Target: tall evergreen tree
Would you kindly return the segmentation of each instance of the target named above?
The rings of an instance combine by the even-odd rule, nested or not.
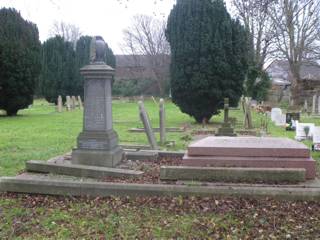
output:
[[[166,35],[171,47],[171,86],[173,102],[178,105],[182,112],[186,113],[195,118],[197,122],[207,121],[223,107],[223,97],[229,97],[231,105],[235,105],[238,101],[243,91],[243,83],[247,67],[246,60],[247,48],[245,31],[238,21],[232,20],[225,7],[223,0],[178,0],[170,14],[166,31]]]
[[[42,61],[41,84],[42,93],[48,102],[56,103],[58,95],[66,96],[67,95],[76,95],[77,93],[75,89],[75,54],[73,48],[73,44],[70,42],[65,42],[63,38],[59,36],[49,39],[43,43],[42,50]]]
[[[35,87],[37,82],[41,67],[40,62],[40,45],[38,30],[36,25],[23,19],[20,14],[14,9],[1,8],[0,11],[0,109],[4,109],[9,116],[16,115],[19,109],[27,108],[33,101],[33,96]]]

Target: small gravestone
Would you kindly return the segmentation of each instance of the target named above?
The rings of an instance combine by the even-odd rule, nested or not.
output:
[[[144,126],[145,132],[146,132],[149,143],[152,149],[158,149],[158,148],[155,136],[151,125],[149,117],[145,109],[144,105],[142,101],[140,101],[138,102],[139,108],[139,112],[140,118]]]
[[[281,115],[277,115],[274,122],[276,126],[285,126],[286,124],[286,115],[284,114],[279,114]]]
[[[224,100],[224,121],[222,127],[219,128],[217,133],[216,136],[236,136],[236,133],[235,135],[234,130],[231,126],[231,123],[229,121],[229,100],[230,99],[226,98]]]
[[[70,111],[71,109],[71,100],[70,96],[66,96],[66,105],[67,111]]]
[[[62,98],[59,94],[57,104],[57,110],[60,114],[62,111],[63,106],[62,108],[63,105]]]
[[[316,104],[317,96],[315,95],[313,96],[312,105],[312,114],[316,114]]]
[[[313,141],[313,150],[316,151],[320,151],[320,127],[314,127],[313,132],[313,137],[312,135]]]
[[[75,96],[72,96],[71,99],[71,105],[72,109],[75,109],[77,104],[77,102]]]
[[[307,139],[313,136],[313,133],[315,125],[314,123],[301,123],[298,121],[296,121],[296,132],[295,139],[299,141]]]
[[[162,99],[160,99],[159,106],[159,113],[160,125],[159,123],[160,131],[160,140],[161,144],[165,144],[166,140],[166,132],[165,115],[165,111],[164,100]]]
[[[308,112],[308,103],[306,98],[304,101],[304,103],[303,112],[306,113]]]
[[[276,120],[276,118],[277,120],[282,113],[282,110],[279,108],[272,108],[271,111],[271,119],[274,123]]]
[[[320,95],[318,98],[318,113],[320,116]]]
[[[78,103],[80,111],[82,108],[83,110],[83,107],[82,100],[80,96],[78,96]]]
[[[122,159],[123,154],[123,150],[118,144],[118,134],[113,130],[112,113],[112,82],[114,75],[114,69],[105,64],[106,44],[102,37],[94,37],[91,42],[91,48],[90,52],[91,60],[89,65],[87,65],[80,69],[81,75],[84,76],[84,111],[83,132],[80,133],[77,140],[77,148],[72,150],[72,163],[77,164],[110,167],[114,167],[119,164]]]

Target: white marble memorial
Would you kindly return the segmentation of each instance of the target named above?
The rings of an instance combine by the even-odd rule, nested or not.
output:
[[[274,123],[276,120],[276,118],[277,120],[282,113],[282,110],[279,108],[272,108],[271,111],[271,119]]]
[[[313,123],[301,123],[297,121],[296,122],[296,132],[295,139],[299,141],[307,139],[307,138],[311,138],[313,135],[315,124]],[[307,136],[306,134],[305,129],[305,127],[309,127],[309,131]]]

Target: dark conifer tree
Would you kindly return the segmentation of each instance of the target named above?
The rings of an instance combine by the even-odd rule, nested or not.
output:
[[[178,105],[182,112],[186,113],[195,118],[197,122],[207,121],[223,107],[223,97],[229,97],[231,105],[235,105],[238,101],[243,91],[243,83],[247,69],[246,58],[247,51],[246,36],[244,29],[237,21],[232,20],[226,9],[223,0],[178,0],[170,14],[166,31],[166,35],[171,47],[171,87],[173,102]]]
[[[14,9],[1,8],[0,11],[0,109],[4,109],[9,116],[16,115],[19,109],[27,108],[33,101],[33,97],[35,88],[41,68],[40,61],[40,53],[41,43],[40,45],[38,30],[36,25],[23,19],[20,14]]]

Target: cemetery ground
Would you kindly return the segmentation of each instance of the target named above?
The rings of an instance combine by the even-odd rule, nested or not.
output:
[[[123,197],[93,198],[56,197],[36,195],[14,194],[2,194],[0,198],[0,239],[20,238],[27,239],[37,239],[50,238],[54,239],[105,238],[141,239],[162,238],[204,239],[210,237],[214,239],[251,239],[255,238],[294,239],[313,239],[320,238],[320,203],[316,202],[292,201],[283,201],[268,199],[255,200],[240,198],[161,197],[149,197],[127,198]],[[46,160],[50,158],[70,151],[75,145],[75,140],[82,127],[82,111],[78,110],[69,112],[57,113],[54,106],[50,105],[44,101],[37,100],[32,107],[21,112],[19,116],[11,118],[0,116],[0,176],[13,176],[24,170],[26,160]],[[206,126],[195,124],[191,118],[179,111],[177,107],[170,103],[166,103],[167,127],[177,127],[186,128],[185,132],[167,133],[167,140],[175,142],[163,147],[168,150],[184,150],[195,135],[211,131],[212,127],[217,126],[223,119],[222,115],[213,118],[213,123]],[[121,144],[147,144],[146,134],[128,132],[130,128],[143,127],[138,115],[138,106],[136,102],[128,102],[119,100],[113,102],[113,113],[114,127],[119,135]],[[146,101],[145,105],[151,119],[153,127],[158,127],[158,105],[152,101]],[[287,132],[282,128],[274,126],[270,120],[269,127],[269,135],[294,138],[294,132]],[[241,110],[231,110],[230,116],[237,118],[236,129],[241,127],[243,123],[243,114]],[[264,117],[257,113],[253,112],[254,125],[259,128],[261,122]],[[314,118],[303,115],[302,122],[312,122],[320,126],[320,118]],[[317,160],[319,173],[320,153],[312,153],[313,158]],[[311,147],[310,140],[303,142]]]

